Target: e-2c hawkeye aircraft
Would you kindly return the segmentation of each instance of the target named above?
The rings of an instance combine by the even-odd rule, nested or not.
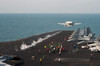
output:
[[[67,21],[64,23],[58,23],[56,24],[63,25],[66,27],[73,27],[71,26],[82,24],[80,23],[74,23],[71,21]]]

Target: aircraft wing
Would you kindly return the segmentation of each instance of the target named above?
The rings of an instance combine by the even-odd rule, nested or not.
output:
[[[93,47],[89,48],[89,50],[93,51],[97,51],[97,47]]]
[[[96,47],[98,50],[99,52],[100,50],[100,46],[96,46]]]
[[[74,23],[74,25],[78,25],[82,23]]]
[[[60,25],[65,25],[65,23],[56,23]]]
[[[90,47],[95,46],[97,45],[95,44],[89,44],[88,46]]]
[[[87,42],[85,41],[81,41],[76,44],[87,44]]]

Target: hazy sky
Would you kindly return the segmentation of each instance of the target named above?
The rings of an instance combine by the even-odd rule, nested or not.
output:
[[[100,0],[0,0],[0,13],[100,13]]]

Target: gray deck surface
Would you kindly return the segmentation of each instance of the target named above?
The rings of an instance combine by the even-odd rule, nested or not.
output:
[[[61,60],[61,62],[89,62],[89,59],[77,58],[60,58]],[[54,59],[54,61],[58,61],[59,58],[55,58],[57,59]]]

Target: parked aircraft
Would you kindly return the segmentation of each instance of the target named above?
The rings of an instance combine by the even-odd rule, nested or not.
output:
[[[89,49],[89,50],[94,51],[100,51],[100,37],[98,37],[92,42],[94,43],[89,44],[87,43],[86,47],[90,48]],[[85,46],[84,45],[84,47],[85,47]]]
[[[74,41],[79,40],[83,41],[87,40],[85,41],[90,40],[94,40],[95,36],[94,35],[96,34],[92,34],[92,33],[89,27],[88,28],[84,28],[84,30],[80,30],[80,28],[77,29],[79,30],[74,31],[70,37],[69,37],[68,41]]]
[[[92,44],[90,44],[88,45],[89,49],[89,50],[94,51],[100,51],[100,42],[96,41],[98,42],[96,42]]]

